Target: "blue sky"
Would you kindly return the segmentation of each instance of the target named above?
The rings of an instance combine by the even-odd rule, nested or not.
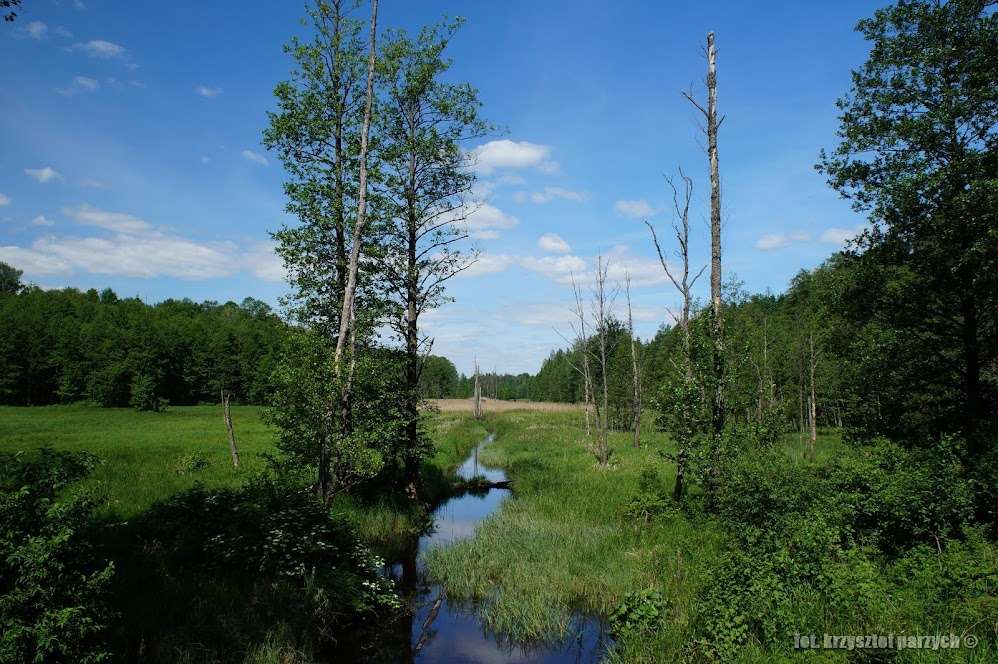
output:
[[[720,111],[726,116],[719,142],[723,197],[725,272],[739,277],[750,291],[782,291],[797,270],[817,265],[863,223],[812,168],[821,149],[835,146],[836,99],[848,90],[850,69],[863,62],[868,48],[852,26],[880,5],[867,2],[692,3],[553,1],[381,1],[380,26],[414,28],[447,15],[468,18],[450,50],[453,77],[478,87],[487,118],[504,129],[478,144],[479,205],[471,223],[483,259],[449,289],[455,301],[426,316],[426,330],[436,338],[434,350],[468,373],[476,356],[486,368],[533,372],[569,331],[569,269],[585,279],[599,252],[610,259],[612,278],[630,272],[638,334],[650,337],[679,301],[656,261],[643,219],[650,219],[669,238],[670,197],[662,177],[681,164],[695,179],[692,252],[697,265],[708,261],[706,160],[696,112],[679,93],[691,87],[702,96],[705,62],[701,50],[708,29],[717,33]],[[15,24],[0,24],[0,56],[5,64],[0,106],[0,259],[25,270],[26,279],[45,287],[111,288],[155,302],[168,297],[238,301],[249,295],[275,304],[285,288],[267,233],[285,223],[281,165],[259,145],[275,83],[288,77],[290,64],[281,47],[291,34],[302,32],[299,3],[191,2],[151,3],[29,0]]]

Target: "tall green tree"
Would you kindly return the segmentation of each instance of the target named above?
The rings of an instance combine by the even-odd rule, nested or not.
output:
[[[385,96],[379,121],[380,155],[383,178],[380,188],[387,227],[382,238],[382,263],[388,296],[395,306],[391,322],[402,341],[405,353],[404,393],[406,424],[403,458],[406,489],[413,498],[418,494],[419,459],[427,447],[420,430],[419,387],[424,355],[431,342],[419,329],[419,316],[445,301],[445,282],[470,265],[472,258],[459,247],[468,236],[465,220],[472,210],[467,203],[474,179],[463,143],[485,134],[489,127],[479,116],[480,103],[476,89],[466,83],[452,83],[441,80],[451,65],[443,52],[461,23],[457,21],[423,29],[414,39],[402,31],[390,33],[379,60],[379,69]]]
[[[22,288],[21,278],[23,272],[4,262],[0,262],[0,295],[8,294],[9,295],[17,294]]]
[[[868,321],[863,333],[866,355],[873,359],[863,381],[871,387],[869,397],[885,403],[909,405],[867,424],[873,432],[924,437],[958,429],[966,435],[972,455],[984,451],[984,421],[994,410],[998,280],[998,131],[998,17],[987,0],[903,0],[858,23],[857,29],[873,44],[868,61],[854,73],[851,92],[839,102],[841,143],[832,153],[822,154],[819,169],[828,175],[830,184],[869,216],[874,225],[856,240],[851,256],[860,263],[847,299],[852,318]],[[891,357],[887,366],[877,359]]]
[[[332,365],[322,362],[301,366],[300,357],[289,357],[285,374],[303,370],[326,371],[316,382],[337,384],[341,387],[327,394],[319,419],[313,422],[319,493],[326,498],[334,490],[329,483],[339,473],[329,465],[346,456],[332,447],[345,445],[353,417],[349,398],[356,359],[351,358],[348,372],[341,372],[339,360],[349,335],[351,349],[356,347],[356,338],[371,334],[377,322],[376,299],[367,297],[366,276],[358,275],[362,237],[353,237],[357,228],[362,234],[366,212],[368,130],[372,107],[373,49],[376,3],[372,3],[370,63],[361,37],[363,24],[349,14],[355,5],[344,0],[318,0],[308,8],[306,22],[312,33],[308,41],[292,38],[286,49],[296,64],[291,79],[275,87],[279,111],[269,114],[270,126],[264,131],[264,144],[277,152],[289,177],[285,185],[289,211],[298,217],[299,223],[276,231],[277,251],[284,261],[293,290],[287,301],[292,316],[328,340],[327,345],[336,356]],[[286,346],[293,355],[307,346],[300,343]],[[277,401],[286,405],[296,402],[291,397]],[[285,388],[297,389],[285,381]]]
[[[319,0],[308,6],[306,23],[312,34],[307,41],[294,36],[285,47],[295,66],[290,79],[279,83],[274,89],[278,110],[268,113],[269,125],[262,136],[264,145],[278,154],[288,178],[283,187],[288,200],[287,211],[299,219],[296,225],[286,225],[274,234],[277,252],[284,260],[292,290],[287,303],[292,314],[299,322],[310,325],[334,340],[338,334],[340,311],[347,278],[349,235],[356,209],[358,157],[364,98],[364,44],[361,34],[363,23],[350,15],[348,3],[343,0]]]

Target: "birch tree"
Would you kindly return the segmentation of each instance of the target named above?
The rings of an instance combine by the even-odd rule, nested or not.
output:
[[[370,101],[370,95],[362,95],[364,45],[361,37],[362,23],[349,16],[344,0],[319,0],[308,7],[306,23],[313,33],[310,41],[292,38],[285,50],[296,63],[291,78],[274,88],[279,110],[269,113],[269,126],[264,133],[264,145],[278,154],[288,176],[284,188],[288,201],[287,210],[298,218],[300,224],[286,226],[273,234],[291,286],[291,294],[284,300],[291,316],[323,337],[325,346],[338,349],[345,342],[353,305],[344,307],[349,271],[348,250],[351,232],[352,202],[358,197],[358,180],[354,165],[357,158],[358,133],[367,128],[360,107]],[[336,391],[324,388],[318,397],[325,405],[314,425],[318,492],[325,500],[332,493],[330,467],[334,454],[331,448],[338,436],[334,420]],[[336,384],[339,373],[337,361],[319,383]]]

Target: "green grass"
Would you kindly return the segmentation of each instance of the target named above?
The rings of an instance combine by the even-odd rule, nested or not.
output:
[[[488,627],[524,640],[543,640],[562,636],[574,609],[606,618],[629,591],[657,587],[669,600],[668,632],[657,637],[651,661],[674,661],[681,658],[689,637],[698,589],[704,584],[710,565],[725,543],[726,535],[709,520],[690,521],[681,512],[643,525],[623,516],[625,504],[637,492],[639,474],[647,467],[655,467],[664,486],[672,488],[675,466],[659,457],[659,450],[674,450],[674,443],[647,423],[640,450],[632,448],[630,434],[611,434],[611,468],[599,468],[587,448],[587,439],[575,414],[518,412],[489,417],[488,426],[498,434],[495,443],[484,449],[482,462],[505,468],[512,480],[515,499],[506,502],[502,510],[484,522],[473,539],[430,551],[427,559],[429,571],[455,598],[475,600]],[[622,643],[613,656],[621,661],[648,661],[648,644]],[[837,432],[823,432],[818,442],[820,456],[831,455],[841,442]],[[791,458],[801,456],[797,435],[788,435],[782,444]]]
[[[208,487],[233,486],[265,465],[259,453],[274,451],[274,434],[262,421],[262,408],[253,406],[232,406],[232,415],[241,461],[240,469],[234,468],[230,459],[226,432],[220,406],[173,407],[162,413],[74,405],[23,408],[19,407],[0,407],[0,451],[14,453],[20,451],[28,452],[44,447],[73,451],[85,450],[98,456],[103,463],[88,481],[103,499],[106,512],[115,518],[128,519],[143,511],[155,502],[191,487],[197,481]],[[183,459],[192,454],[202,456],[209,465],[200,471],[182,472]]]
[[[262,421],[262,407],[234,406],[231,411],[242,461],[239,470],[231,465],[226,431],[219,406],[173,407],[161,414],[73,405],[25,408],[0,407],[0,451],[31,453],[45,446],[67,451],[87,451],[101,458],[101,466],[82,485],[97,492],[101,508],[101,549],[116,562],[112,604],[121,616],[113,633],[114,650],[122,658],[133,658],[143,648],[145,661],[287,663],[314,661],[308,652],[310,622],[302,617],[301,591],[286,584],[259,583],[248,591],[244,584],[219,579],[206,582],[146,569],[143,556],[134,547],[132,528],[138,517],[155,503],[199,484],[209,488],[234,487],[266,466],[261,454],[276,452],[275,433]],[[391,556],[393,546],[403,546],[426,526],[426,512],[405,500],[340,498],[332,508],[355,523],[360,538],[377,551]],[[482,423],[456,413],[439,413],[428,418],[427,429],[437,444],[433,457],[424,464],[426,498],[432,501],[447,494],[450,474],[488,433]],[[197,472],[186,471],[184,461],[193,455],[207,460],[207,466]]]

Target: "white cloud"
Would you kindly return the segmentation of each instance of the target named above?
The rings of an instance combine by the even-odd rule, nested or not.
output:
[[[85,178],[80,181],[80,186],[89,188],[93,188],[104,189],[107,185],[103,182],[99,180],[92,178]]]
[[[184,238],[166,235],[156,230],[138,235],[120,234],[109,238],[64,236],[40,238],[34,245],[35,250],[47,255],[57,257],[73,267],[92,273],[148,278],[162,276],[190,279],[204,279],[227,276],[234,271],[233,258],[222,249],[198,243]]]
[[[198,85],[195,89],[197,93],[201,96],[209,98],[217,96],[222,94],[223,90],[220,88],[215,88],[203,85]]]
[[[200,157],[200,160],[202,164],[207,164],[211,162],[211,158],[204,155]]]
[[[31,224],[35,226],[42,226],[47,227],[54,226],[55,222],[47,218],[43,215],[39,215],[32,219]]]
[[[758,249],[766,251],[784,247],[790,242],[784,234],[767,234],[762,236],[756,241],[755,246]]]
[[[823,232],[818,239],[823,243],[839,245],[843,245],[854,238],[866,229],[866,225],[857,225],[851,229],[835,228],[830,228]]]
[[[10,197],[0,193],[0,206],[4,206],[10,204],[11,200],[12,200]]]
[[[494,239],[500,236],[498,230],[508,230],[518,225],[519,221],[516,217],[507,214],[489,203],[481,202],[474,202],[468,204],[454,213],[454,219],[459,223],[463,223],[471,237],[475,239]]]
[[[71,38],[72,34],[69,30],[62,26],[56,26],[53,30],[54,33],[59,36],[65,38]]]
[[[576,315],[572,306],[567,302],[559,302],[555,303],[533,303],[519,306],[512,310],[513,320],[522,325],[561,329],[566,329],[576,322]]]
[[[585,260],[577,256],[569,254],[561,256],[547,256],[538,258],[531,256],[522,257],[519,261],[520,265],[526,269],[537,272],[560,283],[570,283],[573,274],[583,273],[589,267]]]
[[[263,165],[268,165],[269,163],[266,157],[248,149],[244,149],[241,153],[244,159]]]
[[[516,142],[507,139],[490,141],[471,150],[470,155],[476,170],[481,173],[487,175],[498,169],[517,169],[534,168],[546,173],[557,172],[558,164],[550,159],[551,147],[524,141]]]
[[[32,21],[27,24],[25,30],[28,36],[34,39],[39,40],[43,39],[47,36],[48,29],[47,25],[41,21]]]
[[[472,264],[460,273],[458,277],[476,277],[490,274],[494,274],[505,270],[514,261],[513,257],[507,254],[497,254],[481,253]]]
[[[152,226],[143,220],[130,214],[104,211],[93,207],[87,204],[82,204],[74,208],[63,208],[62,213],[72,219],[78,224],[97,227],[124,234],[133,234],[151,230]]]
[[[60,94],[68,96],[83,92],[92,92],[100,89],[100,82],[92,78],[81,76],[76,76],[69,87],[56,90]],[[109,79],[109,82],[113,83],[113,79]]]
[[[82,43],[77,43],[71,48],[74,50],[79,50],[84,52],[91,57],[101,59],[110,59],[124,56],[126,53],[126,49],[120,45],[104,40],[97,39]]]
[[[755,248],[765,251],[778,249],[786,247],[793,243],[802,243],[811,241],[811,237],[808,233],[799,231],[787,234],[781,233],[764,234],[755,243]]]
[[[33,276],[67,275],[77,271],[99,274],[141,278],[169,277],[198,280],[226,277],[240,271],[250,272],[261,280],[280,281],[286,278],[282,262],[275,252],[273,242],[254,243],[244,252],[233,242],[203,242],[158,230],[145,221],[131,214],[104,211],[84,204],[76,207],[63,209],[63,213],[79,224],[103,229],[107,233],[97,236],[50,235],[39,238],[29,247],[0,247],[0,259],[13,264]],[[40,215],[31,222],[37,226],[53,226],[53,222]]]
[[[283,261],[275,252],[275,246],[273,242],[265,242],[258,245],[241,256],[244,267],[253,273],[259,278],[266,281],[281,282],[286,280],[287,274]]]
[[[529,201],[540,204],[546,203],[556,198],[577,202],[583,202],[589,198],[588,192],[570,190],[558,187],[545,187],[543,190],[531,192],[517,192],[514,198],[519,202]]]
[[[614,209],[620,214],[635,218],[643,218],[652,216],[657,212],[645,199],[638,199],[636,200],[619,200],[615,202]]]
[[[571,252],[571,247],[565,240],[558,235],[553,233],[547,233],[539,237],[538,244],[544,251],[555,253],[566,254]]]
[[[60,258],[41,252],[16,246],[0,246],[0,260],[13,266],[32,276],[42,276],[65,275],[72,271],[70,265]]]
[[[635,256],[628,253],[628,247],[621,245],[614,248],[602,258],[607,274],[607,281],[611,284],[623,284],[628,274],[634,287],[657,285],[668,282],[668,278],[657,259]],[[585,258],[570,254],[558,256],[547,256],[539,258],[528,256],[519,258],[519,264],[526,269],[537,272],[560,284],[566,285],[571,284],[573,276],[577,284],[591,284],[595,281],[597,258],[593,257]]]
[[[25,169],[24,173],[41,183],[46,183],[57,180],[61,180],[62,176],[59,172],[48,166],[36,169]]]

